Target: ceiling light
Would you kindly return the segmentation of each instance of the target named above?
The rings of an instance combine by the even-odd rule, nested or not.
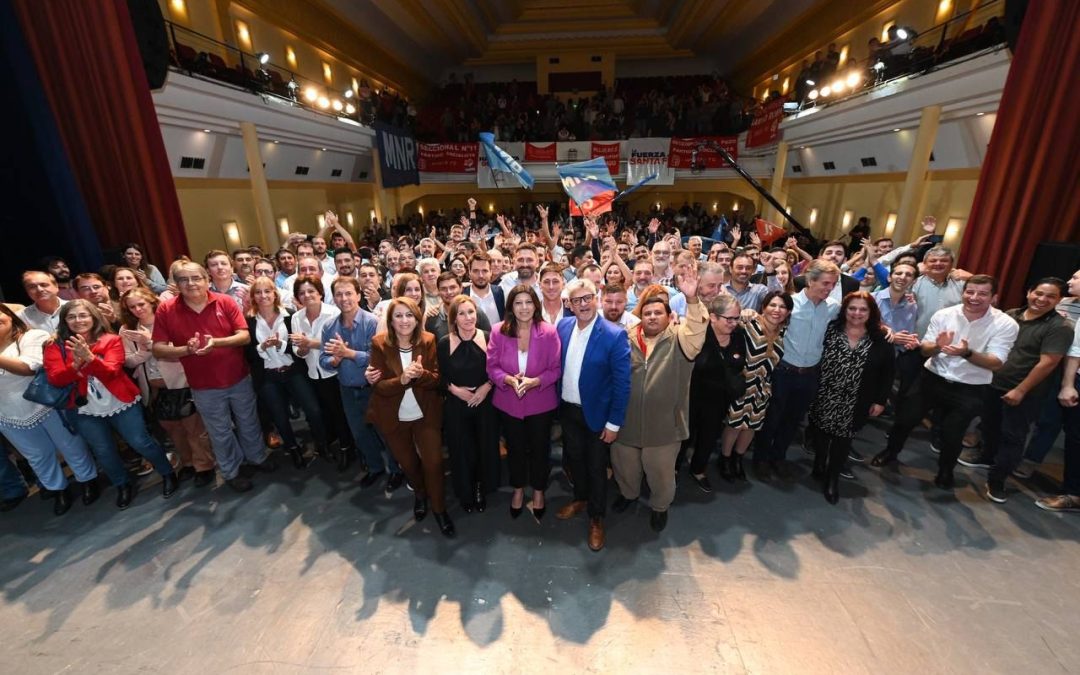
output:
[[[327,152],[327,148],[324,147],[320,149],[325,152],[326,150]]]
[[[258,52],[256,56],[260,64],[266,65],[270,60],[270,55],[265,52]]]
[[[845,84],[843,80],[836,80],[832,85],[833,92],[838,93],[842,92],[845,88]]]
[[[902,40],[906,40],[909,36],[909,32],[903,28],[898,28],[897,31],[897,36]]]
[[[828,86],[824,86],[820,91],[820,96],[823,97],[828,97],[832,92],[831,88]]]
[[[210,129],[203,129],[203,132],[208,134],[212,132],[211,131]]]
[[[819,93],[817,89],[813,89],[808,93],[807,97],[811,100],[815,100],[819,97]]]
[[[893,132],[899,132],[902,130],[899,128],[895,128],[894,127]]]
[[[278,144],[279,142],[278,140],[274,140],[273,142],[274,144]]]
[[[309,87],[304,90],[304,97],[307,101],[311,102],[315,102],[318,98],[318,94],[317,90],[313,87]]]
[[[977,116],[984,116],[985,114],[984,112],[980,112],[975,115]]]
[[[344,96],[347,100],[348,99],[352,98],[354,94],[353,90],[349,89],[344,92]]]
[[[815,86],[816,82],[814,80],[810,79],[806,79],[805,82],[808,86]]]

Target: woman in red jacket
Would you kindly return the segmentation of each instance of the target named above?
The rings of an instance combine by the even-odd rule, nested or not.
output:
[[[128,508],[137,490],[120,457],[112,435],[114,430],[137,452],[150,461],[163,478],[163,497],[167,499],[178,489],[178,479],[163,449],[147,430],[139,400],[139,389],[123,370],[125,355],[121,338],[109,332],[108,324],[98,308],[87,300],[72,300],[61,308],[57,334],[44,351],[44,364],[49,382],[60,387],[74,384],[68,408],[74,412],[75,427],[83,437],[118,491],[117,506],[121,509]]]

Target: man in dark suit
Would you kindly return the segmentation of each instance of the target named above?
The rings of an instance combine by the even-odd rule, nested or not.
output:
[[[846,245],[839,241],[833,240],[823,246],[818,255],[818,259],[831,262],[840,268],[845,261],[847,256]],[[860,290],[860,282],[848,274],[841,274],[839,282],[833,289],[831,297],[840,302],[848,293]],[[795,290],[800,291],[806,287],[806,280],[804,275],[798,275],[794,280]]]
[[[587,509],[590,518],[588,544],[592,551],[603,549],[605,538],[603,520],[606,510],[607,471],[610,445],[615,440],[624,421],[631,388],[630,348],[626,333],[621,326],[611,323],[598,314],[597,288],[588,279],[575,279],[566,288],[573,316],[560,320],[557,327],[562,345],[562,376],[560,418],[563,434],[563,448],[574,483],[573,500],[557,512],[557,518],[565,520]]]
[[[492,264],[490,256],[482,251],[477,251],[470,259],[468,268],[470,283],[465,292],[476,301],[480,310],[487,318],[490,324],[494,325],[503,319],[505,307],[505,296],[502,288],[497,285],[491,284]]]

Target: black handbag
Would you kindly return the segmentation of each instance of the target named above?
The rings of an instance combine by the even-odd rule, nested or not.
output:
[[[65,410],[69,405],[70,399],[75,383],[64,386],[57,386],[50,383],[43,365],[34,375],[23,394],[24,399],[59,410]],[[64,343],[58,341],[62,360],[66,362],[66,351]]]
[[[151,410],[155,418],[159,420],[170,421],[180,420],[188,417],[196,412],[193,396],[190,388],[186,387],[179,389],[159,389],[156,394],[151,405]]]

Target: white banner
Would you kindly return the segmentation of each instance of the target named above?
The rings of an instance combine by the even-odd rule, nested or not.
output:
[[[675,170],[669,166],[670,138],[637,138],[626,141],[627,165],[627,186],[635,185],[654,174],[658,177],[649,184],[668,185],[674,185]]]

